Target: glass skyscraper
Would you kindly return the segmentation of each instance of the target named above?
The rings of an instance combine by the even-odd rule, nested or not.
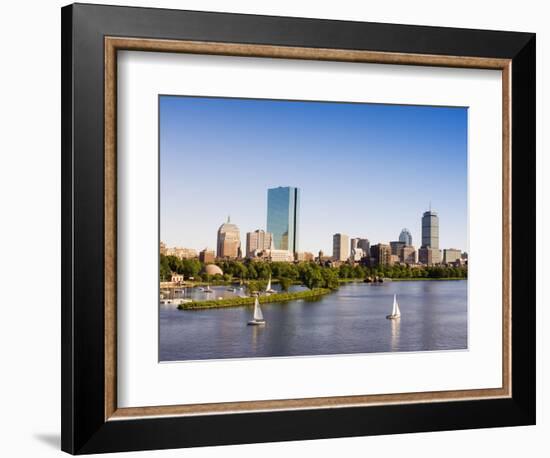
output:
[[[273,233],[273,244],[275,249],[286,250],[290,251],[294,253],[298,252],[299,222],[300,190],[294,187],[277,187],[268,189],[267,222],[267,232]]]

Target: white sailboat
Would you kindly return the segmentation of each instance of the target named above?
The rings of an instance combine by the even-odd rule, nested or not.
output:
[[[206,293],[211,293],[214,291],[209,287],[211,286],[207,285],[206,288],[205,287],[203,291]]]
[[[247,325],[265,325],[266,323],[265,318],[264,320],[263,315],[260,307],[259,302],[258,296],[255,297],[254,307],[254,311],[253,320],[249,321]]]
[[[272,290],[271,281],[271,277],[270,275],[268,282],[268,283],[266,287],[266,293],[274,293],[276,292],[273,288]]]
[[[397,299],[396,294],[394,294],[393,306],[391,314],[386,316],[387,319],[396,319],[400,318],[401,315],[398,302]]]

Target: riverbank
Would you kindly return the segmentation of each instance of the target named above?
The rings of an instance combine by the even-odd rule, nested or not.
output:
[[[193,310],[219,308],[253,305],[256,297],[234,297],[225,299],[200,301],[185,303],[178,305],[178,310]],[[330,293],[332,290],[325,288],[314,288],[316,289],[289,293],[279,293],[259,296],[259,300],[260,304],[275,302],[284,302],[301,299],[309,299],[319,297]]]
[[[196,287],[217,286],[228,286],[239,287],[243,285],[247,285],[250,281],[261,281],[267,283],[268,279],[252,280],[246,280],[242,281],[238,278],[234,278],[230,280],[222,280],[200,281],[191,281],[187,280],[182,282],[177,283],[167,282],[160,282],[160,289],[171,289],[192,288]],[[280,279],[276,278],[271,279],[272,284],[276,284],[280,283]],[[291,284],[296,285],[301,285],[301,281],[292,281]]]
[[[415,278],[384,278],[384,281],[448,281],[452,281],[467,280],[467,278],[459,277],[436,278],[423,277],[419,277]]]

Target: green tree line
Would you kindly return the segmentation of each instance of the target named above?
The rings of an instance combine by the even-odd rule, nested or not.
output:
[[[251,305],[255,302],[255,297],[232,297],[234,298],[200,301],[195,301],[178,305],[178,310],[190,310],[212,308],[221,308],[247,305]],[[259,303],[282,302],[300,299],[313,299],[331,292],[331,289],[314,289],[288,293],[280,293],[269,295],[263,295],[258,297]]]
[[[228,260],[217,261],[216,263],[224,273],[223,277],[219,275],[211,276],[203,272],[204,264],[196,259],[179,259],[178,257],[161,255],[160,260],[160,275],[161,281],[169,281],[172,272],[183,275],[186,280],[192,278],[196,281],[232,281],[239,280],[247,283],[249,290],[253,291],[264,290],[270,277],[279,282],[283,291],[287,291],[292,283],[301,283],[311,289],[318,288],[337,289],[341,280],[364,279],[368,277],[401,278],[467,278],[467,267],[434,266],[424,267],[413,267],[402,265],[368,267],[360,265],[343,264],[338,267],[322,266],[313,262],[299,262],[299,263]]]

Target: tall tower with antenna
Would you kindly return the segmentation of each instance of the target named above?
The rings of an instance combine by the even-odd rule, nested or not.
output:
[[[423,213],[422,220],[422,244],[419,250],[419,262],[428,265],[440,264],[441,260],[441,252],[439,248],[439,215],[432,209],[430,200],[429,206],[429,210]]]

